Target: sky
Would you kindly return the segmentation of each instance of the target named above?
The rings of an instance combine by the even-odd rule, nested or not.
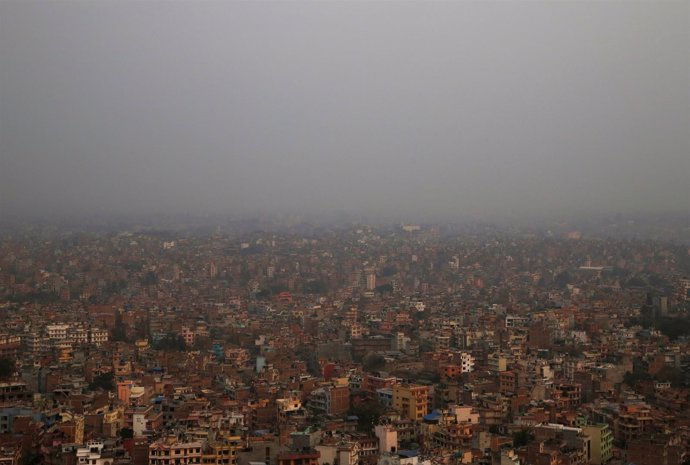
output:
[[[109,1],[5,1],[0,1],[0,216],[59,217],[63,215],[232,214],[287,212],[341,212],[445,219],[633,212],[690,212],[690,2],[639,1],[381,2]]]

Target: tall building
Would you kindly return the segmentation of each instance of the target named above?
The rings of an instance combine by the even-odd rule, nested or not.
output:
[[[612,457],[613,435],[608,425],[604,423],[603,424],[589,425],[583,427],[582,429],[584,433],[590,437],[590,463],[594,465],[601,465],[609,461]]]
[[[376,275],[374,270],[372,269],[367,269],[366,272],[366,289],[370,291],[373,291],[376,287]]]

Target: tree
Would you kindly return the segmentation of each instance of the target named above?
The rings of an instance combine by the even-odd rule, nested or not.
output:
[[[381,416],[384,412],[384,408],[377,402],[373,400],[369,400],[355,406],[354,404],[350,410],[350,414],[358,417],[358,430],[365,432],[370,432]]]
[[[89,385],[89,389],[93,391],[100,389],[108,391],[112,391],[115,387],[114,378],[114,372],[110,372],[102,373],[96,376],[93,381]]]
[[[389,294],[393,292],[393,287],[391,284],[387,283],[382,285],[378,286],[374,289],[375,293],[380,294]]]
[[[568,271],[564,271],[555,276],[554,281],[557,286],[561,288],[565,288],[568,283],[573,279],[571,275]]]
[[[318,280],[310,280],[304,284],[304,293],[311,294],[323,294],[328,292],[328,288],[325,282]]]
[[[368,372],[377,371],[384,367],[386,363],[386,361],[384,357],[378,354],[372,353],[374,352],[370,352],[363,358],[362,365],[363,369]]]
[[[197,336],[195,339],[193,347],[196,350],[209,351],[212,347],[212,341],[209,337],[203,336]]]
[[[667,366],[663,366],[654,378],[660,381],[669,382],[671,383],[673,387],[679,387],[683,385],[684,379],[683,371],[678,368]]]
[[[13,375],[16,370],[16,368],[14,360],[7,358],[0,358],[0,379],[8,378]]]
[[[183,337],[175,333],[169,333],[158,341],[154,343],[154,349],[159,350],[173,352],[185,351],[187,347]]]
[[[152,271],[148,271],[142,278],[140,283],[144,286],[149,286],[154,285],[156,284],[158,279],[156,273]]]
[[[639,381],[646,380],[650,380],[651,376],[648,374],[639,372],[635,373],[627,371],[624,375],[623,382],[630,387],[634,387]]]
[[[42,463],[42,458],[43,458],[41,454],[34,452],[29,452],[28,454],[23,456],[22,461],[22,465],[33,465],[37,464]]]
[[[434,346],[432,342],[430,340],[424,339],[420,341],[419,346],[419,352],[421,353],[430,352],[434,350]]]
[[[527,445],[530,441],[534,439],[534,435],[530,431],[526,429],[522,429],[513,433],[513,446],[517,448],[517,447],[521,447]]]

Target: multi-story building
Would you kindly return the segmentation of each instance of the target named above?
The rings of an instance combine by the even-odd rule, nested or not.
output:
[[[488,361],[488,370],[495,372],[502,372],[507,370],[508,357],[498,353],[494,353],[489,356]]]
[[[627,462],[642,465],[680,465],[685,463],[687,456],[685,447],[679,437],[664,434],[662,435],[652,435],[647,437],[634,439],[627,446]]]
[[[397,385],[393,386],[393,407],[403,418],[407,418],[415,420],[420,420],[429,412],[429,400],[430,390],[429,386],[425,386],[412,384],[406,384],[402,385]]]
[[[93,345],[100,346],[108,342],[108,331],[106,330],[92,327],[89,331],[89,342]]]
[[[45,330],[47,335],[49,339],[54,340],[62,340],[66,339],[68,335],[69,325],[67,324],[53,324],[51,325],[46,325]]]
[[[103,449],[104,451],[104,442],[92,440],[86,443],[84,447],[77,448],[76,453],[76,465],[104,465],[107,463],[112,463],[114,457],[110,456],[104,456]]]
[[[207,444],[203,451],[202,460],[202,464],[211,465],[237,465],[237,454],[244,447],[240,436],[225,436],[227,437],[217,438]]]
[[[554,385],[552,392],[552,396],[561,408],[567,409],[579,406],[582,400],[582,386],[578,383],[559,383]]]
[[[24,334],[22,338],[22,342],[27,352],[35,356],[39,356],[45,354],[49,349],[49,344],[47,340],[42,335],[35,331]]]
[[[19,403],[25,401],[30,401],[33,397],[31,392],[27,389],[27,384],[22,382],[4,382],[0,384],[0,404],[4,404]]]
[[[365,392],[373,394],[379,389],[384,388],[392,388],[397,382],[397,378],[390,376],[391,377],[381,376],[377,376],[371,373],[367,373],[362,376],[360,384],[360,389]]]
[[[74,345],[85,344],[89,342],[89,330],[82,326],[69,326],[67,333],[67,339]]]
[[[607,462],[612,458],[613,436],[612,432],[607,424],[583,425],[583,432],[589,436],[591,449],[590,454],[590,462],[594,465],[601,465]]]
[[[0,334],[0,357],[8,358],[12,359],[16,359],[18,354],[21,347],[21,338],[19,335],[5,334]]]
[[[309,408],[315,411],[331,415],[342,415],[346,413],[349,408],[349,387],[346,385],[342,386],[328,386],[316,389],[311,393],[308,405]]]
[[[19,465],[22,461],[21,447],[19,445],[15,446],[11,446],[0,446],[0,465]]]
[[[153,442],[149,447],[149,465],[185,465],[200,464],[202,456],[202,443],[198,441],[188,442],[181,442],[174,438],[167,438],[164,440]]]
[[[469,353],[463,351],[460,355],[460,365],[463,373],[468,373],[474,371],[475,361],[474,357]]]
[[[614,425],[614,439],[626,443],[647,433],[649,428],[653,422],[650,407],[645,404],[637,405],[626,405],[619,411],[618,416],[615,420]]]

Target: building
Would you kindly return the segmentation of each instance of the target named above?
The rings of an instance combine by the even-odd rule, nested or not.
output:
[[[398,439],[397,430],[393,426],[384,424],[385,425],[375,425],[374,430],[375,434],[378,439],[379,449],[379,454],[388,453],[395,453],[398,448]]]
[[[308,406],[312,410],[318,412],[336,416],[345,414],[349,408],[349,387],[346,385],[328,386],[316,389],[311,393]]]
[[[612,458],[613,434],[608,425],[609,424],[603,424],[589,425],[583,426],[583,432],[590,437],[590,445],[591,449],[590,454],[590,462],[594,465],[601,465],[607,462]]]
[[[24,401],[31,401],[33,397],[32,393],[28,389],[26,383],[20,382],[5,382],[0,384],[0,404],[5,403],[16,403]]]
[[[374,270],[373,269],[369,269],[367,270],[366,271],[366,289],[370,291],[373,291],[376,287],[376,275]]]
[[[637,465],[680,465],[684,463],[687,457],[683,443],[678,438],[671,435],[652,435],[645,437],[632,440],[627,446],[627,462]]]
[[[317,450],[304,450],[300,451],[289,451],[278,453],[278,465],[318,465],[320,454]]]
[[[202,460],[202,464],[209,465],[237,465],[238,452],[243,448],[241,437],[237,436],[229,436],[210,441],[203,450]]]
[[[20,465],[22,462],[21,448],[18,446],[0,446],[0,465]]]
[[[407,418],[415,420],[420,420],[429,412],[429,402],[430,388],[426,386],[411,384],[397,385],[393,386],[393,407],[403,418]]]
[[[202,443],[197,441],[191,442],[179,442],[174,438],[167,438],[166,440],[154,442],[149,447],[149,465],[185,465],[200,464],[202,456]]]
[[[508,360],[506,356],[496,353],[489,355],[488,362],[488,370],[495,372],[502,372],[507,370],[507,366]]]
[[[5,334],[0,334],[0,357],[12,359],[16,359],[21,350],[21,339],[19,335]]]
[[[76,461],[77,465],[104,465],[107,463],[112,463],[114,457],[110,456],[106,456],[103,451],[104,447],[104,442],[92,440],[86,443],[84,447],[77,448],[76,453]]]

